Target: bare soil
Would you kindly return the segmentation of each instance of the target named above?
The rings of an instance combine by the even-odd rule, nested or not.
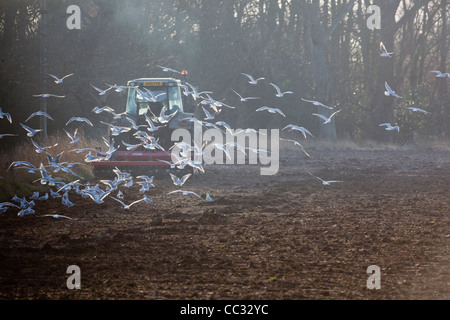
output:
[[[72,191],[69,198],[76,206],[70,207],[63,206],[60,199],[36,202],[35,214],[17,217],[17,209],[11,209],[0,215],[0,299],[140,299],[155,300],[178,299],[254,299],[289,300],[318,299],[450,299],[450,202],[450,152],[426,150],[406,151],[312,150],[308,159],[304,154],[291,151],[283,152],[278,174],[274,176],[260,176],[259,166],[247,165],[206,166],[206,174],[189,179],[182,188],[196,192],[203,197],[209,192],[214,201],[208,202],[191,195],[166,194],[178,188],[172,184],[169,177],[155,180],[155,188],[145,194],[155,202],[147,203],[141,202],[126,210],[117,202],[108,197],[102,205],[83,198]],[[81,268],[81,290],[69,290],[66,285],[67,269],[72,264]],[[381,267],[381,290],[369,290],[366,284],[370,264]],[[121,187],[127,204],[141,197],[137,184],[129,188]],[[308,174],[305,169],[325,179],[343,181],[327,187]],[[42,215],[55,213],[70,216],[73,220],[50,218]]]

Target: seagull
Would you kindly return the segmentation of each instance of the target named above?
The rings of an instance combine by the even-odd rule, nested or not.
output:
[[[21,208],[15,204],[14,204],[10,202],[2,202],[4,203],[0,203],[0,209],[4,208],[5,206],[10,207],[12,207]],[[1,212],[5,212],[6,210],[4,211],[0,211]]]
[[[28,132],[27,135],[28,137],[32,137],[38,132],[42,131],[42,129],[33,129],[27,126],[22,124],[22,123],[19,124]]]
[[[52,94],[44,93],[45,94],[32,95],[35,97],[40,97],[45,98],[52,97],[61,98],[65,98],[65,96],[61,96]]]
[[[157,67],[161,68],[164,72],[172,72],[180,74],[183,74],[179,71],[175,70],[168,67],[161,66],[157,65]]]
[[[290,91],[281,92],[280,88],[276,85],[272,83],[269,83],[276,89],[277,93],[276,96],[279,97],[283,97],[285,93],[286,94],[294,94],[292,93],[294,92]]]
[[[55,79],[55,83],[58,84],[64,83],[63,82],[63,80],[68,77],[73,75],[73,73],[66,75],[61,78],[58,77],[54,75],[50,74],[49,75]]]
[[[66,124],[66,126],[70,123],[74,121],[83,122],[85,122],[91,126],[93,126],[92,122],[89,119],[81,117],[72,117],[71,120],[70,118]]]
[[[159,129],[155,126],[153,122],[148,116],[147,114],[144,114],[145,118],[146,123],[147,121],[148,127],[145,128],[150,132],[153,132]]]
[[[232,133],[231,127],[225,122],[223,121],[219,121],[214,124],[217,126],[223,126],[225,129],[231,133]]]
[[[69,200],[68,195],[68,191],[66,191],[62,197],[62,204],[66,206],[71,207],[75,205]]]
[[[342,109],[339,110],[333,113],[328,117],[324,116],[325,115],[313,113],[313,115],[317,116],[324,120],[323,124],[326,124],[331,122],[331,118],[336,114],[342,110]]]
[[[45,150],[56,146],[58,143],[55,144],[55,145],[47,147],[42,147],[37,144],[33,139],[30,139],[32,143],[35,146],[36,150],[35,148],[36,153],[43,153]]]
[[[83,190],[83,193],[88,195],[95,203],[99,204],[104,203],[104,199],[110,194],[112,190],[106,191],[104,191],[98,188],[93,189]]]
[[[56,192],[51,189],[50,190],[50,194],[52,197],[53,198],[58,198],[62,196],[57,192]]]
[[[286,139],[280,138],[280,140],[291,142],[295,144],[295,145],[300,147],[305,154],[309,157],[311,156],[305,151],[305,150],[302,144],[299,142],[295,140],[290,139]]]
[[[23,217],[22,216],[30,214],[34,214],[35,212],[35,211],[31,206],[21,210],[18,214],[18,216],[19,216]]]
[[[47,192],[46,194],[38,198],[37,199],[37,200],[42,201],[48,200],[49,196],[49,195]]]
[[[50,165],[59,165],[59,163],[60,159],[64,152],[63,150],[62,152],[55,156],[55,158],[50,154],[46,152],[47,158]]]
[[[430,73],[435,73],[436,75],[435,77],[439,78],[443,78],[448,77],[450,78],[450,73],[444,73],[444,75],[441,71],[435,70],[434,71],[430,71]]]
[[[146,183],[152,186],[153,188],[154,186],[153,184],[154,176],[149,177],[146,175],[141,175],[136,177],[138,179],[144,179]]]
[[[117,85],[111,85],[106,83],[104,83],[108,86],[115,89],[116,92],[121,92],[128,88],[135,88],[132,86],[122,86],[115,84]]]
[[[130,131],[133,128],[127,127],[121,127],[117,126],[101,121],[100,122],[111,127],[111,135],[113,136],[117,136],[122,133]]]
[[[393,52],[390,52],[388,53],[383,43],[384,42],[380,42],[380,48],[381,52],[380,56],[383,57],[391,57],[391,54],[393,54]]]
[[[386,91],[383,93],[387,96],[393,95],[392,96],[399,98],[403,98],[399,96],[395,93],[396,92],[392,90],[386,81],[385,82],[385,87],[387,91]]]
[[[253,84],[257,84],[258,81],[266,79],[263,77],[261,77],[257,79],[254,79],[254,77],[250,75],[245,73],[240,73],[248,77],[250,81],[247,83]]]
[[[141,189],[139,191],[140,193],[144,193],[152,188],[155,187],[153,183],[150,183],[146,181],[137,181],[136,183],[140,185],[141,185]]]
[[[165,112],[165,108],[162,108],[160,114],[160,116],[156,118],[156,120],[157,122],[162,124],[167,123],[178,113],[178,110],[171,114],[167,115],[163,112]]]
[[[301,127],[291,124],[290,124],[286,126],[281,130],[289,129],[291,131],[293,130],[302,132],[306,140],[306,134],[308,134],[313,137],[313,136],[310,132],[310,131],[303,127]]]
[[[99,114],[103,112],[108,112],[114,115],[118,115],[115,112],[115,110],[108,106],[101,107],[101,108],[97,106],[93,108],[92,112],[97,113],[95,114]]]
[[[186,83],[191,89],[190,93],[189,90],[187,93],[192,95],[192,98],[195,100],[199,98],[204,98],[200,96],[202,95],[200,94],[204,94],[213,93],[210,91],[206,91],[198,92],[197,88],[192,85],[191,84],[186,82]]]
[[[54,121],[54,120],[50,115],[45,112],[39,111],[33,113],[24,121],[26,122],[28,121],[35,116],[44,116]]]
[[[35,169],[36,167],[34,165],[27,161],[15,161],[11,163],[7,170],[7,171],[12,167],[16,167],[23,166],[23,165],[27,167]]]
[[[128,116],[124,116],[125,120],[127,120],[131,125],[132,129],[137,130],[139,129],[138,126],[134,120]],[[145,126],[144,124],[143,126]]]
[[[62,178],[54,178],[50,175],[47,172],[45,168],[41,162],[40,170],[41,176],[42,177],[38,179],[33,182],[41,180],[41,184],[47,184],[50,186],[54,186],[57,181],[58,180],[62,180]]]
[[[127,205],[122,201],[121,200],[111,196],[109,197],[115,200],[120,203],[121,203],[125,210],[129,210],[131,207],[133,205],[140,202],[145,200],[145,198],[140,199],[133,202],[128,205]]]
[[[383,123],[378,126],[386,126],[386,128],[385,129],[390,131],[391,130],[397,130],[399,133],[399,126],[393,126],[389,123]]]
[[[64,129],[63,129],[67,135],[71,140],[72,141],[68,144],[73,144],[81,140],[80,139],[80,138],[78,134],[78,128],[76,128],[73,135]]]
[[[202,108],[206,116],[207,117],[203,119],[206,120],[213,120],[215,117],[211,115],[208,111],[209,110],[206,110],[202,105]]]
[[[4,115],[10,123],[12,123],[12,119],[10,114],[8,113],[3,112],[1,106],[0,109],[0,119],[3,119]]]
[[[170,192],[166,195],[168,195],[176,193],[182,193],[183,195],[187,195],[191,194],[203,200],[197,193],[190,191],[180,190],[176,190],[171,192]]]
[[[324,180],[319,177],[316,176],[311,173],[312,172],[307,171],[310,175],[320,180],[320,182],[321,180],[323,185],[328,185],[326,186],[333,184],[331,183],[336,183],[341,182],[343,181],[333,181],[335,180],[328,181]]]
[[[331,110],[335,108],[331,107],[330,107],[320,102],[313,100],[309,100],[301,98],[303,101],[311,103],[314,105],[319,106],[321,106]]]
[[[32,200],[37,200],[35,199],[39,198],[39,191],[35,191],[34,193],[33,191],[32,197],[31,195],[29,199]]]
[[[174,185],[178,186],[182,186],[191,175],[190,173],[183,176],[181,179],[174,175],[175,174],[170,173],[171,178],[174,184]]]
[[[138,99],[145,99],[151,102],[157,102],[158,100],[157,98],[160,96],[165,95],[168,93],[164,92],[154,95],[152,91],[146,88],[143,89],[147,92],[143,92],[140,88],[136,88],[138,94],[137,95]]]
[[[0,134],[0,139],[1,139],[6,136],[19,136],[16,134],[10,134],[4,133],[6,134]]]
[[[68,150],[71,152],[81,153],[87,151],[97,151],[96,149],[90,148],[82,148],[78,149]]]
[[[245,98],[240,95],[240,94],[235,91],[236,90],[231,89],[234,93],[238,95],[240,99],[240,101],[244,102],[249,100],[260,99],[259,97],[247,97]]]
[[[268,112],[273,114],[278,113],[284,117],[286,117],[284,113],[278,108],[272,108],[265,106],[261,107],[256,110],[256,112],[261,111],[267,110]]]
[[[415,112],[419,112],[427,114],[431,114],[431,113],[425,110],[419,108],[413,107],[408,107],[407,109],[411,110]]]
[[[186,162],[186,164],[198,170],[203,173],[205,173],[204,169],[201,163],[199,162],[194,161],[190,159],[189,158]],[[180,166],[179,167],[181,170]]]
[[[175,169],[177,164],[175,164],[169,161],[158,159],[156,159],[156,161],[165,163],[171,167],[171,169]]]
[[[107,91],[111,89],[112,87],[107,88],[109,89],[103,90],[96,87],[91,84],[90,83],[91,87],[92,87],[97,91],[99,92],[99,95],[105,95]]]
[[[122,140],[122,144],[125,146],[128,151],[136,148],[142,145],[142,143],[137,144],[133,145],[125,142]]]
[[[61,218],[63,218],[72,220],[74,219],[67,216],[56,214],[47,214],[42,217],[52,217],[56,219]]]
[[[262,135],[267,135],[261,132],[258,132],[258,131],[252,128],[248,128],[246,129],[237,129],[234,134],[235,135],[243,134],[254,133]]]
[[[152,203],[154,201],[152,200],[145,195],[144,196],[143,200],[148,203]]]

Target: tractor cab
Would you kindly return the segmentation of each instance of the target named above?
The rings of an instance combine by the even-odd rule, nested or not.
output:
[[[170,149],[174,143],[171,139],[172,132],[177,129],[185,129],[193,133],[193,122],[188,120],[194,116],[189,111],[193,109],[187,96],[182,93],[181,89],[182,81],[174,78],[141,78],[129,81],[127,85],[128,89],[125,113],[125,117],[115,117],[113,125],[119,127],[128,127],[132,125],[128,119],[132,119],[138,127],[119,134],[110,132],[109,142],[119,148],[106,160],[92,161],[95,176],[100,176],[111,173],[111,168],[118,168],[132,172],[142,172],[146,174],[156,174],[175,170],[185,172],[192,171],[191,167],[179,168],[173,168],[166,163],[171,161]],[[138,130],[152,137],[163,148],[157,148],[153,145],[144,143],[136,134]],[[149,118],[157,130],[149,130]],[[97,156],[103,157],[107,154],[97,151]]]
[[[169,125],[169,129],[174,129],[188,126],[192,123],[182,120],[192,116],[192,113],[187,113],[191,110],[187,97],[182,94],[181,89],[181,80],[170,78],[142,78],[129,81],[127,85],[129,87],[128,92],[126,109],[126,113],[136,119],[139,124],[145,124],[145,113],[149,117],[159,117],[163,111],[165,115],[171,115],[176,113]]]

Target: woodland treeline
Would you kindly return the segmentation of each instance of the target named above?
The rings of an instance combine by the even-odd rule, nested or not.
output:
[[[125,99],[113,90],[100,97],[90,84],[106,89],[106,84],[124,84],[131,79],[143,77],[177,76],[162,71],[157,65],[188,71],[188,81],[202,90],[212,91],[211,97],[237,107],[224,110],[217,118],[225,121],[235,128],[281,128],[290,123],[306,127],[316,136],[357,141],[374,140],[382,142],[408,143],[415,137],[426,139],[447,139],[450,133],[449,92],[450,78],[437,78],[430,71],[450,72],[448,58],[450,39],[448,22],[450,3],[446,0],[324,0],[320,1],[290,0],[46,0],[46,34],[43,38],[39,31],[41,19],[41,0],[1,0],[0,5],[0,47],[1,67],[0,106],[13,117],[13,124],[0,119],[1,132],[23,132],[19,125],[31,113],[40,110],[40,99],[31,95],[42,93],[40,49],[45,45],[49,72],[59,76],[75,73],[58,86],[48,77],[47,86],[49,93],[66,95],[66,99],[48,99],[47,111],[57,120],[48,122],[49,135],[63,127],[71,116],[93,117],[92,107],[108,105],[121,112]],[[332,112],[300,100],[301,98],[316,100],[343,110],[325,127],[312,113]],[[68,30],[66,23],[70,15],[66,12],[69,5],[78,5],[81,9],[81,29]],[[367,27],[367,7],[376,4],[381,10],[381,28],[372,30]],[[281,108],[287,117],[254,111],[264,105]],[[277,84],[284,90],[290,90],[295,93],[278,99],[269,82]],[[385,80],[403,98],[397,99],[383,95]],[[265,82],[250,85],[243,73],[266,78]],[[400,125],[400,132],[386,131],[378,125],[387,122]],[[392,58],[380,57],[380,40],[393,53]],[[232,89],[244,95],[263,98],[242,103]],[[414,112],[406,108],[411,106],[428,110],[430,115]],[[39,119],[34,119],[26,124],[39,128]],[[94,136],[97,128],[86,128]]]

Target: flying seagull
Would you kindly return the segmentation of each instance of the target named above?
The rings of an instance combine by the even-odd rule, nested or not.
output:
[[[61,98],[65,98],[65,96],[61,96],[52,94],[44,93],[45,94],[32,95],[35,97],[40,97],[45,98],[52,97]]]
[[[380,56],[383,57],[391,57],[391,54],[393,54],[393,52],[387,52],[387,51],[383,43],[384,42],[380,42],[380,48],[381,52]]]
[[[268,112],[273,114],[278,113],[284,117],[286,117],[286,115],[278,108],[272,108],[265,106],[261,107],[256,110],[256,112],[261,111],[266,111],[264,110],[268,111]]]
[[[176,73],[181,74],[181,72],[170,68],[168,67],[167,67],[156,65],[160,68],[165,72],[172,72]]]
[[[305,151],[305,150],[302,144],[299,142],[295,140],[290,139],[286,139],[280,138],[280,140],[285,141],[291,142],[295,144],[296,146],[300,147],[305,154],[309,157],[311,156]]]
[[[73,144],[81,140],[80,139],[80,138],[78,134],[78,128],[76,129],[75,130],[73,135],[64,129],[63,129],[67,135],[71,140],[72,141],[68,144]]]
[[[399,133],[399,126],[393,126],[389,123],[383,123],[378,126],[384,126],[386,127],[385,130],[389,130],[389,131],[393,130],[397,130]]]
[[[26,122],[30,120],[32,118],[36,116],[44,116],[48,118],[49,119],[54,121],[54,119],[47,113],[42,111],[38,111],[33,113],[24,121]]]
[[[115,110],[109,107],[110,106],[99,107],[97,106],[93,108],[92,112],[96,113],[97,114],[98,114],[105,111],[106,112],[108,112],[114,115],[116,115]]]
[[[131,207],[133,205],[140,202],[145,200],[145,198],[140,199],[133,202],[128,205],[127,205],[122,201],[121,200],[111,196],[109,197],[115,200],[120,203],[121,203],[125,210],[129,210]]]
[[[414,112],[419,112],[427,114],[431,114],[431,113],[425,110],[419,108],[413,107],[409,107],[406,109],[412,110]]]
[[[43,147],[39,146],[32,138],[30,139],[33,145],[34,145],[36,149],[35,148],[36,153],[44,153],[46,149],[52,148],[53,147],[57,145],[57,142],[55,145],[47,147]]]
[[[206,120],[213,120],[215,117],[212,115],[210,114],[212,113],[208,112],[209,111],[204,108],[206,107],[201,106],[206,116],[207,117],[203,119]]]
[[[191,194],[201,199],[202,199],[197,193],[190,191],[180,190],[177,190],[170,192],[166,195],[168,195],[176,193],[182,193],[183,195],[187,195]]]
[[[306,134],[308,134],[312,136],[313,138],[313,136],[310,132],[310,131],[303,127],[301,127],[291,124],[290,124],[286,126],[281,130],[289,129],[291,131],[293,130],[302,132],[302,133],[306,139]]]
[[[386,91],[383,93],[387,96],[390,96],[391,95],[398,98],[402,98],[396,94],[395,91],[392,90],[386,81],[385,80],[385,85]]]
[[[108,90],[112,89],[112,87],[107,88],[109,89],[103,90],[96,87],[91,84],[90,83],[91,87],[92,87],[97,91],[99,92],[99,95],[105,95]]]
[[[231,89],[235,94],[239,96],[241,102],[245,102],[249,100],[260,99],[259,97],[247,97],[245,98],[240,95],[240,94],[235,91],[236,90]]]
[[[68,77],[73,75],[73,73],[66,75],[61,78],[58,77],[52,74],[48,74],[55,79],[55,83],[58,84],[64,83],[63,82],[63,80]]]
[[[81,122],[85,122],[91,126],[93,126],[93,123],[92,125],[91,121],[86,118],[80,117],[73,117],[67,121],[66,126],[72,122],[75,121]]]
[[[171,172],[170,174],[171,178],[174,184],[174,185],[178,186],[182,186],[187,180],[191,175],[190,173],[185,175],[181,178],[179,178],[173,174]]]
[[[73,220],[74,219],[67,216],[56,214],[47,214],[42,217],[52,217],[56,219],[61,218]]]
[[[450,73],[444,73],[444,75],[441,71],[435,70],[434,71],[430,71],[430,73],[435,73],[436,75],[435,77],[439,78],[443,78],[448,77],[450,78]]]
[[[28,137],[32,137],[38,132],[42,131],[42,129],[33,129],[27,126],[22,124],[22,123],[19,124],[28,132],[27,135]]]
[[[248,83],[253,84],[257,84],[258,81],[266,79],[263,77],[259,77],[261,78],[254,79],[254,77],[250,75],[245,73],[240,73],[248,77],[249,79]]]
[[[324,120],[323,124],[326,124],[331,122],[331,118],[336,114],[342,110],[342,109],[339,110],[333,113],[328,117],[324,116],[325,115],[313,113],[313,115],[317,116]]]
[[[276,89],[277,93],[276,96],[279,97],[283,97],[285,93],[286,94],[294,94],[292,93],[294,92],[290,91],[281,92],[280,88],[276,85],[272,83],[269,83]]]
[[[0,109],[0,119],[3,119],[4,115],[10,123],[12,123],[12,119],[10,114],[8,113],[3,112],[1,106]]]
[[[316,178],[321,181],[322,181],[322,184],[325,185],[332,185],[330,184],[335,183],[341,182],[343,181],[338,181],[332,180],[328,181],[321,179],[321,178],[314,175],[310,172],[306,170],[310,175]]]
[[[19,136],[16,134],[10,134],[6,133],[4,134],[0,134],[0,139],[1,139],[6,136]]]
[[[330,107],[320,102],[313,100],[309,100],[301,98],[303,101],[311,103],[314,105],[319,106],[321,106],[331,110],[331,109],[335,109],[332,107]]]

